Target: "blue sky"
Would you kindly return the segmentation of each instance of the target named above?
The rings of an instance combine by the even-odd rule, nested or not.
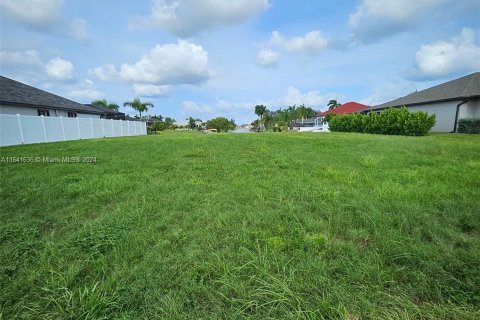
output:
[[[359,0],[355,1],[217,0],[0,0],[1,24],[0,74],[83,103],[104,98],[120,105],[136,97],[155,104],[149,113],[173,117],[179,122],[190,116],[206,120],[219,116],[235,119],[237,123],[249,123],[255,119],[254,106],[260,102],[272,110],[294,104],[304,104],[323,111],[331,98],[341,102],[356,101],[370,105],[380,103],[480,70],[480,0]],[[121,111],[134,115],[133,109],[121,107]]]

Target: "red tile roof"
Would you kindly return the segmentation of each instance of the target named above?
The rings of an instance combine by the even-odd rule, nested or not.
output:
[[[368,107],[369,106],[354,102],[349,102],[330,110],[329,110],[319,113],[319,116],[324,116],[331,113],[336,114],[346,114],[358,112],[368,108]]]

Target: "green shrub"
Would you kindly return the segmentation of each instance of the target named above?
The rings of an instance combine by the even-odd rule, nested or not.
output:
[[[336,115],[332,113],[330,113],[323,117],[323,123],[327,123],[331,121],[330,120]]]
[[[475,118],[477,119],[462,119],[458,121],[457,132],[461,133],[465,133],[480,134],[480,118]]]
[[[331,131],[344,132],[356,132],[395,135],[422,136],[427,134],[435,124],[435,115],[428,115],[427,113],[419,111],[415,112],[409,112],[407,108],[404,107],[400,108],[390,108],[379,114],[374,112],[364,115],[358,114],[336,115],[330,119],[329,126]]]

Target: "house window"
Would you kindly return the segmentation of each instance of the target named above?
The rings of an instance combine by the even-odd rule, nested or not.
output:
[[[50,116],[49,111],[49,110],[40,109],[36,110],[38,111],[38,116]]]
[[[75,112],[68,112],[68,117],[71,118],[76,118],[77,117],[77,113]]]

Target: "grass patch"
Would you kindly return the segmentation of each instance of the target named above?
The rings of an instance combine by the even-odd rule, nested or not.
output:
[[[0,168],[1,182],[0,269],[0,318],[138,319],[143,318],[186,319],[358,319],[379,318],[402,319],[474,319],[479,317],[480,289],[480,204],[480,137],[471,135],[437,134],[424,137],[406,137],[357,134],[227,134],[164,133],[152,136],[77,141],[0,148],[0,157],[97,157],[97,163],[1,163]]]

